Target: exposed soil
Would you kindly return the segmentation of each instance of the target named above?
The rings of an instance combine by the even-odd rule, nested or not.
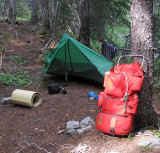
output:
[[[82,146],[87,145],[88,147],[88,153],[103,153],[111,151],[116,151],[122,153],[129,153],[152,152],[156,153],[160,152],[158,149],[139,148],[138,143],[144,140],[151,139],[155,135],[147,135],[135,136],[132,141],[126,137],[116,137],[105,134],[93,127],[91,131],[73,137],[66,133],[66,123],[69,121],[80,121],[86,117],[89,116],[95,121],[97,114],[99,110],[97,106],[97,100],[88,100],[88,94],[91,90],[97,95],[104,90],[102,86],[94,83],[78,79],[70,78],[68,82],[68,86],[64,88],[67,90],[67,94],[60,93],[58,94],[48,94],[47,85],[51,82],[56,82],[63,86],[64,84],[64,78],[59,78],[47,76],[45,81],[31,85],[27,87],[5,86],[0,84],[0,98],[5,97],[10,97],[13,91],[18,88],[26,90],[36,91],[40,93],[43,101],[40,106],[32,108],[15,105],[8,103],[0,106],[0,153],[11,153],[15,152],[26,153],[42,153],[46,152],[59,153],[57,152],[66,153],[73,152],[73,146],[77,147],[81,144]],[[15,28],[20,31],[22,35],[19,34],[17,38],[15,37],[6,41],[2,38],[0,38],[0,46],[7,43],[6,47],[5,58],[3,62],[4,66],[4,70],[0,72],[15,72],[20,69],[29,71],[32,77],[41,78],[41,72],[44,68],[44,64],[40,60],[41,51],[43,48],[47,39],[42,39],[37,34],[37,29],[27,23],[22,23]],[[0,35],[5,31],[15,35],[15,31],[11,26],[4,22],[0,22]],[[28,62],[24,67],[9,60],[11,56],[21,56]],[[160,103],[156,97],[153,103],[158,114],[160,111]]]

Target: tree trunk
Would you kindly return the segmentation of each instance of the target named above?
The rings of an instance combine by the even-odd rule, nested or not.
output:
[[[42,19],[44,28],[46,29],[50,29],[50,25],[49,16],[49,0],[41,0],[42,16]]]
[[[89,0],[80,0],[80,16],[81,24],[79,37],[79,41],[85,45],[89,47],[90,47],[90,30],[89,15]]]
[[[93,1],[92,4],[93,11],[95,12],[93,16],[92,14],[92,21],[91,19],[92,26],[94,33],[95,34],[97,39],[101,38],[105,38],[106,34],[105,30],[106,22],[106,18],[104,14],[105,14],[105,9],[101,9],[104,7],[104,4],[99,2],[100,1]]]
[[[5,0],[5,16],[6,16],[8,21],[10,22],[14,22],[16,18],[15,19],[16,15],[15,17],[14,12],[15,11],[12,4],[11,4],[10,0]],[[15,1],[13,1],[14,3],[15,5]]]
[[[80,17],[78,13],[77,6],[77,5],[78,4],[74,3],[70,5],[69,6],[73,17],[71,23],[70,22],[71,29],[74,35],[79,35],[80,29],[80,25],[81,25],[80,21]]]
[[[13,16],[12,14],[13,18],[13,21],[17,20],[16,19],[16,13],[17,15],[16,10],[16,0],[12,0],[13,12]]]
[[[153,19],[152,15],[153,9],[153,1],[151,0],[144,0],[146,1],[140,0],[132,0],[131,9],[131,41],[132,39],[131,46],[131,50],[132,54],[138,55],[136,54],[144,55],[146,60],[143,66],[144,72],[144,81],[142,87],[142,89],[139,96],[139,104],[136,116],[135,117],[134,126],[135,124],[135,129],[144,128],[150,126],[154,126],[156,129],[158,126],[158,116],[154,110],[152,106],[153,90],[153,61]],[[134,58],[134,62],[139,61],[140,63],[141,59],[139,58]]]
[[[45,46],[44,50],[45,48],[46,50],[54,38],[56,33],[56,28],[58,19],[58,15],[60,11],[61,3],[58,1],[56,1],[54,5],[54,9],[53,18],[53,26],[52,24],[53,29],[52,36]]]
[[[31,19],[30,20],[31,24],[33,24],[37,23],[38,19],[37,10],[37,0],[32,0],[32,8]]]
[[[2,7],[2,0],[0,0],[0,16],[3,16]]]

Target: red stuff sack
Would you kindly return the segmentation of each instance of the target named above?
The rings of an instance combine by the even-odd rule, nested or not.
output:
[[[128,134],[132,131],[133,125],[134,116],[132,115],[127,114],[125,115],[109,114],[101,112],[97,115],[96,120],[96,128],[101,131],[105,133],[107,133],[113,135],[119,135],[123,136]]]
[[[111,71],[109,74],[105,75],[104,84],[105,88],[104,93],[109,96],[118,97],[123,97],[125,94],[127,90],[127,84],[125,75],[122,73],[116,73],[112,72],[114,69],[115,68],[111,68]]]
[[[128,85],[129,93],[133,92],[134,91],[140,91],[143,81],[144,78],[143,73],[142,67],[140,65],[138,61],[137,63],[133,64],[134,63],[128,64],[117,64],[113,69],[112,67],[112,72],[120,74],[118,73],[125,73],[126,79],[127,77]]]

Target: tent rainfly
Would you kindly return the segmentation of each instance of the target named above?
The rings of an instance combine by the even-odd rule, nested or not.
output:
[[[45,68],[42,73],[43,73],[43,78],[45,74],[58,75],[64,75],[65,77],[65,83],[67,83],[67,77],[68,75],[81,77],[86,78],[93,80],[102,84],[104,80],[104,76],[106,71],[110,71],[110,68],[115,67],[114,63],[113,63],[94,51],[84,45],[66,34],[64,34],[61,40],[55,49],[48,55],[46,64]]]

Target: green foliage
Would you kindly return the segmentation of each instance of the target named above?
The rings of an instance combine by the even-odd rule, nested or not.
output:
[[[16,36],[15,35],[9,32],[1,32],[3,35],[5,39],[12,39]]]
[[[121,59],[120,56],[122,56],[122,52],[118,54],[120,55],[116,57],[115,58],[113,61],[116,65],[117,64],[119,60],[119,63],[123,64],[124,63],[131,63],[132,61],[132,57],[123,57]],[[120,60],[119,59],[120,57]]]
[[[43,53],[40,55],[40,57],[41,59],[46,61],[47,56],[51,53],[51,50],[46,50],[41,52]],[[53,50],[53,49],[52,48],[52,50]]]
[[[102,53],[102,44],[96,40],[97,41],[90,39],[90,45],[91,49],[96,51],[100,53]]]
[[[151,149],[147,146],[140,146],[140,147],[136,149],[138,150],[140,150],[147,151]]]
[[[60,38],[63,36],[64,32],[65,33],[70,36],[74,38],[75,40],[76,38],[76,36],[72,33],[65,29],[61,29],[59,32],[58,30],[57,37]]]
[[[31,12],[31,11],[28,5],[30,4],[25,1],[17,1],[17,17],[16,18],[20,20],[30,20]]]
[[[155,134],[158,135],[156,136],[160,138],[160,132],[155,132]]]
[[[159,77],[154,77],[154,83],[153,88],[156,93],[157,93],[158,99],[160,99],[160,91],[159,93],[160,89]]]
[[[157,137],[160,137],[160,132],[156,132],[158,131],[153,127],[154,128],[149,131],[153,132]]]
[[[126,0],[115,0],[101,1],[99,4],[99,1],[93,0],[90,5],[90,9],[91,25],[91,38],[95,40],[95,39],[102,38],[108,42],[116,45],[122,48],[124,47],[126,39],[126,37],[129,33],[130,29],[130,18],[129,14],[130,10],[130,2],[129,0],[125,1]],[[98,10],[102,9],[101,10],[101,11]]]
[[[11,72],[5,73],[0,73],[0,83],[4,85],[13,86],[13,85],[16,86],[27,86],[32,84],[32,80],[30,76],[28,71],[19,70],[17,73],[13,74],[9,73]]]
[[[118,25],[114,26],[114,27],[110,25],[109,27],[108,25],[108,33],[107,38],[106,38],[108,42],[113,41],[111,42],[118,46],[122,48],[125,46],[125,42],[130,30],[130,28],[122,25]]]
[[[154,66],[154,75],[156,76],[160,75],[160,59],[156,60],[156,62]]]
[[[160,89],[160,84],[156,83],[155,83],[153,87],[155,88],[153,89]]]
[[[128,139],[132,141],[134,136],[134,135],[135,134],[131,133],[128,135]]]
[[[26,65],[27,63],[27,61],[23,58],[19,56],[11,56],[11,59],[14,63],[19,64],[22,66]]]
[[[14,84],[16,80],[16,76],[9,73],[5,74],[6,73],[1,73],[0,76],[0,83],[4,85],[13,85]]]

